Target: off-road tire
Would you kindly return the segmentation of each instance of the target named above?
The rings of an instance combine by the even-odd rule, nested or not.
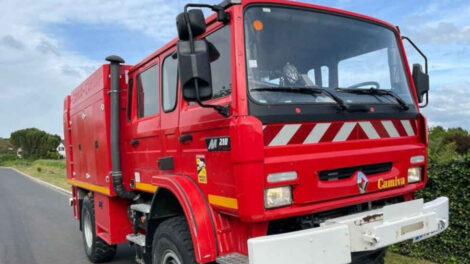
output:
[[[152,264],[165,264],[163,258],[168,255],[168,252],[172,252],[179,259],[178,261],[182,264],[196,264],[192,240],[191,235],[186,220],[184,216],[178,216],[166,220],[161,223],[156,230],[154,235],[152,247]],[[177,261],[173,262],[177,264]]]
[[[383,248],[381,249],[369,252],[363,252],[353,253],[352,256],[352,264],[384,264],[385,258],[385,256],[387,248]]]
[[[95,217],[94,202],[93,197],[84,196],[86,197],[83,199],[81,215],[82,219],[82,232],[84,244],[85,251],[89,260],[93,263],[98,263],[107,262],[112,260],[116,254],[116,245],[110,245],[100,238],[96,236],[95,225]],[[91,245],[87,244],[86,231],[87,228],[91,229]],[[91,226],[86,226],[85,221],[90,221]],[[89,214],[90,219],[86,220],[86,219]]]

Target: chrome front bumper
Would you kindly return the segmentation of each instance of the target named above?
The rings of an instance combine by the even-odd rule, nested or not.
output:
[[[449,223],[448,219],[449,203],[447,197],[440,197],[424,204],[422,199],[414,200],[386,206],[382,208],[365,212],[332,219],[323,223],[320,227],[282,234],[253,238],[248,240],[249,264],[280,264],[291,263],[302,264],[329,263],[334,264],[351,263],[351,252],[367,251],[379,249],[402,241],[411,239],[415,242],[426,239],[439,233],[446,229]]]

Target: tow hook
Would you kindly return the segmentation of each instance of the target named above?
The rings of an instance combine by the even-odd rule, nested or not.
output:
[[[372,245],[373,245],[377,244],[380,240],[380,238],[370,233],[366,234],[363,234],[363,238],[364,240]]]

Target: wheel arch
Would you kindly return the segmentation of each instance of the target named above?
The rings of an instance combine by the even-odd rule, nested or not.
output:
[[[161,222],[173,216],[184,215],[191,234],[196,260],[200,263],[205,263],[215,261],[217,256],[217,245],[215,227],[211,210],[206,198],[193,179],[188,176],[180,175],[167,175],[163,176],[154,176],[151,182],[159,187],[153,196],[150,214],[147,224],[147,234],[153,234]],[[153,241],[153,236],[147,236],[146,241],[146,246],[151,247]]]

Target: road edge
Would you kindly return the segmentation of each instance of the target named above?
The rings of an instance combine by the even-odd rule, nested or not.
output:
[[[0,165],[0,168],[10,169],[28,178],[54,190],[60,192],[64,194],[70,195],[73,193],[60,187],[54,185],[45,181],[41,180],[37,178],[27,174],[13,167],[1,167]]]

